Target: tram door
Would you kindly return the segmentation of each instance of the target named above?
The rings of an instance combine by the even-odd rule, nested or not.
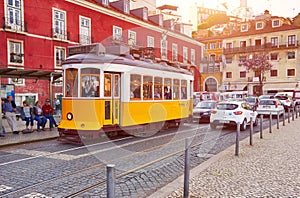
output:
[[[104,121],[104,125],[115,125],[119,124],[120,106],[120,74],[116,73],[104,73],[104,95],[105,99],[104,103],[105,109]]]

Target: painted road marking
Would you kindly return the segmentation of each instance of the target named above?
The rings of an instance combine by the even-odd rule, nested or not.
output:
[[[25,195],[19,198],[53,198],[48,196],[47,196],[43,194],[35,192],[32,192],[32,193]]]

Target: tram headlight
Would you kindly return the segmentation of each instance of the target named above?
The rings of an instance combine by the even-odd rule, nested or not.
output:
[[[72,120],[73,118],[73,114],[71,113],[67,113],[67,120]]]

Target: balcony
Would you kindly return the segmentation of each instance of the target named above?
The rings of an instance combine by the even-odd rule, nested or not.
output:
[[[83,45],[94,43],[94,41],[93,37],[87,35],[81,34],[79,34],[79,43]]]
[[[223,54],[226,55],[233,54],[257,52],[280,50],[293,49],[298,48],[299,46],[299,42],[298,40],[296,41],[291,43],[285,42],[287,43],[280,43],[277,45],[275,45],[271,43],[266,43],[262,45],[251,46],[241,47],[227,48],[223,48]]]
[[[63,40],[69,40],[70,36],[70,33],[64,30],[57,28],[53,28],[52,31],[52,36],[54,39]]]
[[[2,26],[4,30],[7,30],[19,32],[28,32],[28,23],[26,22],[24,22],[20,20],[12,20],[11,18],[7,17],[3,17],[3,24]]]

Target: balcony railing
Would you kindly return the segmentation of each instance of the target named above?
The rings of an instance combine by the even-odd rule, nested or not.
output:
[[[64,30],[57,28],[52,28],[52,37],[56,39],[63,40],[69,40],[70,34],[70,33]]]
[[[88,44],[95,43],[93,41],[93,37],[82,34],[79,34],[79,40],[80,44]]]
[[[4,30],[19,31],[24,32],[28,32],[28,23],[26,22],[24,22],[20,20],[12,19],[9,17],[3,17],[3,24],[2,26]]]
[[[241,47],[227,48],[223,48],[223,54],[227,55],[230,54],[235,54],[251,52],[269,51],[274,50],[278,50],[289,49],[298,48],[299,46],[299,42],[298,40],[294,42],[292,42],[280,43],[276,45],[275,45],[271,43],[267,43],[260,45],[251,46]]]

